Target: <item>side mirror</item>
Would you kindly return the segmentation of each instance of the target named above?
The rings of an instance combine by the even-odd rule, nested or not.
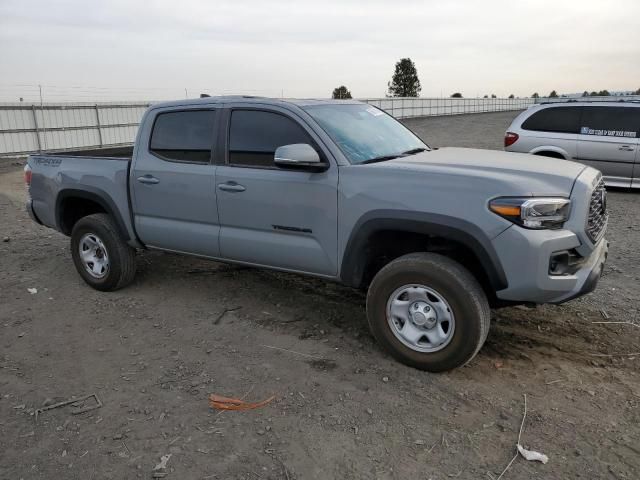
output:
[[[328,165],[321,160],[315,149],[308,144],[291,144],[278,147],[275,152],[274,162],[279,168],[299,169],[315,171],[319,172],[327,169]]]

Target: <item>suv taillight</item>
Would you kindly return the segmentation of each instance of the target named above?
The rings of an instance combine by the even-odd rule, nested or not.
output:
[[[507,132],[505,133],[504,142],[504,147],[508,147],[512,145],[519,139],[519,135],[515,133],[511,132]]]
[[[28,163],[26,164],[24,168],[24,181],[27,188],[29,190],[30,186],[32,178],[32,170]]]

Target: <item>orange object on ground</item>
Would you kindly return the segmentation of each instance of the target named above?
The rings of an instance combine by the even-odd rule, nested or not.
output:
[[[221,396],[213,394],[210,394],[209,399],[209,403],[212,408],[220,410],[247,410],[259,408],[268,404],[276,397],[272,396],[260,402],[247,402],[243,400]]]

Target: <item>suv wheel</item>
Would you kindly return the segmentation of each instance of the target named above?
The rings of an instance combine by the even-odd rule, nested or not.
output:
[[[490,323],[490,312],[486,296],[475,278],[460,264],[444,256],[430,253],[415,253],[400,257],[383,267],[373,279],[367,295],[367,316],[372,333],[380,344],[402,363],[419,369],[434,372],[446,371],[466,364],[477,354],[487,337]]]
[[[71,251],[73,260],[78,272],[87,284],[98,290],[105,291],[113,291],[121,288],[131,283],[135,275],[135,251],[123,240],[113,219],[108,214],[94,214],[82,218],[73,227],[71,238]]]

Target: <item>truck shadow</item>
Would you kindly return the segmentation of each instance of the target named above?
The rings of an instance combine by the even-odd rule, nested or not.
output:
[[[348,349],[379,349],[369,331],[366,318],[366,293],[328,281],[292,274],[227,264],[158,252],[144,252],[138,257],[139,274],[135,283],[144,288],[173,289],[184,289],[191,292],[208,292],[203,302],[223,291],[225,305],[211,305],[212,310],[233,309],[236,316],[268,329],[296,337],[300,340],[339,341]],[[599,312],[579,303],[572,302],[563,306],[515,307],[493,310],[492,326],[486,343],[478,358],[500,362],[509,360],[535,363],[539,361],[566,360],[583,364],[609,364],[613,359],[597,356],[606,354],[608,348],[629,349],[623,345],[617,347],[610,337],[603,337],[602,326],[593,324],[599,317]]]

